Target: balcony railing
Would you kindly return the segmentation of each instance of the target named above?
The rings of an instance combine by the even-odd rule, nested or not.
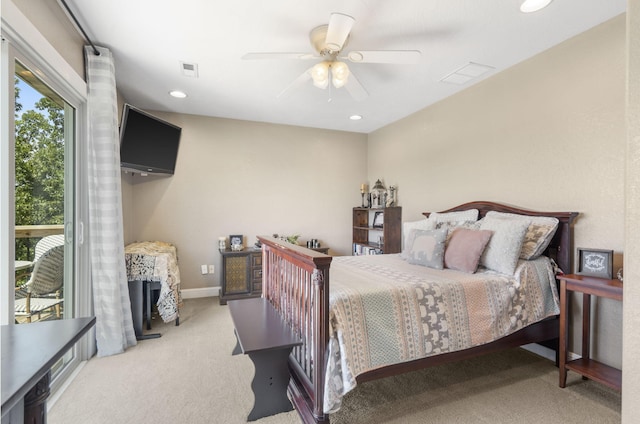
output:
[[[62,234],[64,233],[64,225],[60,224],[56,224],[52,225],[25,225],[15,226],[15,238],[41,238],[49,235]]]

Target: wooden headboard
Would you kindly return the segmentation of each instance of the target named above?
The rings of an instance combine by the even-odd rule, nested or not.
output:
[[[545,253],[545,254],[555,260],[564,273],[568,274],[573,271],[573,261],[572,257],[573,249],[573,220],[578,216],[578,212],[548,212],[534,211],[498,203],[487,201],[475,201],[466,203],[440,212],[442,213],[460,211],[471,209],[479,209],[479,218],[484,217],[488,211],[493,211],[532,216],[539,216],[554,217],[559,220],[559,224],[555,234]],[[428,217],[431,212],[425,212],[422,214]]]

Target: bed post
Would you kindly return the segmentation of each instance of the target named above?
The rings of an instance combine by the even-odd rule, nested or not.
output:
[[[303,341],[302,346],[294,348],[289,358],[289,367],[291,375],[289,386],[290,397],[304,423],[329,423],[329,416],[323,413],[324,387],[324,378],[327,361],[326,355],[329,338],[329,269],[332,257],[278,240],[272,237],[258,236],[263,246],[263,297],[267,299]]]
[[[559,226],[561,227],[559,231],[556,232],[560,234],[560,240],[557,249],[557,257],[556,261],[561,270],[566,274],[572,273],[573,269],[573,262],[572,258],[573,248],[573,244],[572,229],[573,221],[579,214],[575,212],[569,212],[557,218],[560,220]]]

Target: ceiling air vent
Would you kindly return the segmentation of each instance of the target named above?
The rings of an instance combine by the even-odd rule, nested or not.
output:
[[[180,65],[181,71],[184,76],[196,78],[198,77],[198,65],[194,63],[180,62]]]
[[[496,68],[493,67],[472,62],[469,63],[458,69],[449,74],[439,81],[444,82],[451,83],[461,85],[466,83],[475,78],[479,77],[484,74]]]

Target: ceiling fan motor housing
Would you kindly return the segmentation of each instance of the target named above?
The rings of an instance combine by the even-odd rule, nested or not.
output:
[[[310,42],[314,49],[326,60],[335,60],[336,57],[340,52],[348,43],[350,36],[349,34],[345,40],[342,46],[335,46],[331,45],[326,42],[328,27],[328,25],[321,25],[310,31]]]

